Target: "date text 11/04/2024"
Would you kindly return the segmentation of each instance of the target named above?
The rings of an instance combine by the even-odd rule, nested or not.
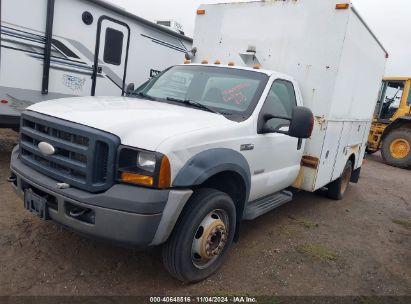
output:
[[[256,303],[258,302],[255,297],[243,296],[229,296],[231,297],[223,296],[216,297],[150,297],[150,303]]]

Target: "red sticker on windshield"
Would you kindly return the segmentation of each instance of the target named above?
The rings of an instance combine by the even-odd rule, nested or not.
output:
[[[241,90],[250,86],[248,83],[244,83],[236,86],[232,88],[224,90],[223,93],[223,98],[226,103],[231,102],[236,104],[239,105],[247,100],[246,96]]]

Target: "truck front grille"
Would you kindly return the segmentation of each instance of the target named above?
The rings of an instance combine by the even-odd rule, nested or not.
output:
[[[21,127],[20,156],[23,162],[34,169],[61,182],[67,183],[74,187],[93,192],[100,192],[108,189],[114,184],[114,164],[119,141],[118,137],[108,133],[88,127],[34,112],[28,111],[22,114]],[[54,154],[50,155],[46,155],[41,152],[38,146],[40,142],[45,142],[53,146],[55,150]]]

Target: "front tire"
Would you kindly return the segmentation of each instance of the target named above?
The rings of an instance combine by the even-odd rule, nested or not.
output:
[[[337,200],[342,200],[346,191],[348,188],[352,174],[353,166],[352,161],[348,160],[343,170],[341,177],[336,180],[333,182],[331,182],[328,186],[327,196],[332,199]]]
[[[381,151],[382,157],[385,162],[390,165],[395,167],[404,168],[411,168],[411,130],[407,129],[398,129],[391,132],[384,138]]]
[[[228,195],[222,192],[212,189],[198,189],[190,199],[187,206],[183,211],[170,238],[163,247],[163,260],[165,268],[169,271],[172,276],[183,282],[197,282],[206,278],[218,270],[222,263],[232,243],[235,231],[236,217],[236,211],[234,203]]]

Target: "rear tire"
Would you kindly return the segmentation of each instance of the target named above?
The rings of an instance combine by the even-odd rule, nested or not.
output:
[[[385,162],[390,165],[395,167],[404,168],[411,168],[411,130],[407,129],[398,129],[391,132],[384,138],[381,151],[382,157]]]
[[[336,180],[328,185],[328,189],[327,194],[328,197],[335,200],[339,200],[343,199],[345,193],[348,188],[350,181],[352,173],[353,168],[352,161],[348,160],[343,170],[341,177]]]
[[[163,247],[163,262],[166,269],[177,279],[184,282],[198,282],[208,277],[218,270],[222,263],[232,243],[235,231],[236,219],[236,209],[233,201],[227,194],[213,189],[198,189],[190,199],[187,206],[183,211],[170,238]]]

